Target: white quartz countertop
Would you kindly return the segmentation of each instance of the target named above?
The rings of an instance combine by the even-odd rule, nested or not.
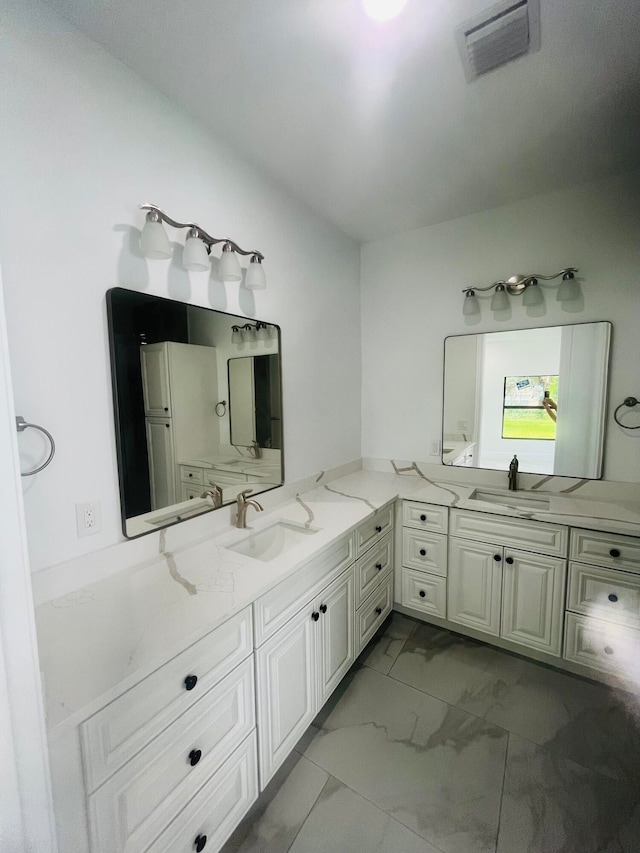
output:
[[[57,599],[47,601],[35,609],[48,724],[50,728],[65,722],[73,723],[89,715],[292,574],[307,561],[371,516],[376,510],[398,497],[431,503],[625,534],[640,535],[640,505],[615,503],[538,490],[515,493],[549,500],[549,510],[511,507],[469,499],[477,487],[428,480],[415,465],[396,474],[362,471],[320,486],[269,512],[250,516],[246,531],[230,528],[215,537],[173,552],[165,550],[165,533],[161,533],[158,558],[120,571]],[[318,531],[271,562],[263,562],[225,548],[229,543],[280,519],[306,525]]]

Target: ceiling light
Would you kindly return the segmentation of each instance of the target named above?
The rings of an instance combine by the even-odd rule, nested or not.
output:
[[[362,0],[364,9],[370,18],[378,22],[385,22],[397,16],[402,10],[406,4],[407,0]]]
[[[463,302],[463,315],[475,314],[481,310],[475,293],[494,290],[490,308],[495,311],[503,310],[509,306],[508,295],[523,295],[523,305],[528,306],[536,305],[544,302],[544,297],[538,286],[538,278],[549,281],[562,276],[562,281],[558,290],[557,299],[563,301],[577,298],[580,293],[579,285],[575,278],[576,268],[566,268],[557,273],[549,276],[539,274],[521,275],[515,275],[506,280],[499,280],[485,287],[474,286],[462,289],[466,296]]]
[[[145,257],[156,259],[167,259],[171,257],[171,248],[169,239],[160,220],[158,212],[154,210],[150,210],[147,214],[145,223],[142,230],[140,242],[141,251]]]
[[[190,271],[205,271],[209,269],[210,263],[206,245],[200,238],[198,230],[194,227],[189,230],[183,253],[183,266]]]

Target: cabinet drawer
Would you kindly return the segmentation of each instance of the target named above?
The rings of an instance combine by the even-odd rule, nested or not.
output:
[[[93,853],[137,853],[144,848],[149,838],[155,838],[183,808],[255,727],[253,677],[253,661],[249,658],[168,727],[103,785],[89,799],[89,808]]]
[[[592,616],[640,628],[640,577],[635,575],[610,569],[583,565],[579,563],[570,563],[569,578],[569,587],[567,609],[580,613],[586,616]]]
[[[354,559],[353,535],[351,535],[338,541],[318,557],[310,561],[301,569],[261,597],[254,604],[255,642],[258,648],[293,616],[302,607],[316,596],[320,591],[340,574]]]
[[[359,526],[356,531],[356,555],[360,556],[377,541],[391,531],[393,527],[393,503],[377,511],[373,517]]]
[[[196,848],[196,839],[206,837],[206,851],[218,851],[257,798],[256,735],[252,733],[203,788],[194,796],[160,837],[148,847],[144,849],[145,853],[192,853]]]
[[[383,577],[393,564],[393,544],[392,537],[389,533],[379,544],[375,546],[363,557],[357,560],[356,565],[356,608],[359,608],[361,604],[381,582]]]
[[[203,484],[203,468],[181,465],[179,467],[180,478],[181,482]]]
[[[555,556],[566,556],[568,541],[568,530],[565,526],[516,518],[512,518],[484,513],[453,509],[450,514],[449,535],[472,540],[514,547],[527,551]]]
[[[446,534],[448,530],[448,508],[444,506],[433,505],[411,501],[403,501],[403,526],[408,527],[425,530],[432,532]]]
[[[391,612],[393,599],[393,575],[390,573],[379,589],[375,591],[370,595],[356,614],[356,656],[360,653],[382,624],[387,615]]]
[[[622,678],[637,679],[637,663],[640,652],[640,632],[631,628],[602,620],[574,614],[567,612],[566,616],[565,631],[565,659],[605,672],[614,672]]]
[[[252,652],[252,633],[249,607],[247,608],[173,659],[88,719],[81,727],[81,737],[88,792],[95,789],[232,670]],[[196,683],[188,690],[195,677]]]
[[[447,536],[403,528],[403,555],[402,560],[403,566],[443,576],[447,575]]]
[[[203,490],[203,486],[192,485],[184,483],[181,483],[181,493],[180,500],[184,501],[193,499],[200,498]]]
[[[572,529],[571,540],[570,559],[593,564],[640,573],[640,538],[615,534],[578,529]]]
[[[446,619],[446,586],[447,582],[445,578],[407,568],[402,568],[402,604],[409,607]]]

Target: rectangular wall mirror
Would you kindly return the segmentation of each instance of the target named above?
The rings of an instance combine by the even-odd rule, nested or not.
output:
[[[236,501],[238,493],[250,488],[256,494],[283,484],[280,328],[276,325],[116,287],[107,292],[107,300],[123,530],[130,539]]]
[[[446,465],[473,467],[506,471],[514,454],[518,457],[520,471],[525,472],[596,479],[602,476],[602,468],[611,326],[608,321],[532,329],[454,336],[445,339],[442,462]]]

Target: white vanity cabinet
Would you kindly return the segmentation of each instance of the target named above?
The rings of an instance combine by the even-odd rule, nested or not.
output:
[[[450,530],[447,617],[450,621],[558,657],[561,651],[563,605],[566,573],[566,557],[568,530],[564,526],[453,509],[451,513]]]
[[[356,531],[356,548],[357,558],[355,566],[356,602],[355,622],[356,626],[355,647],[355,656],[359,655],[391,611],[393,605],[394,529],[394,505],[390,504],[377,511],[373,518],[361,525]]]
[[[447,553],[448,507],[404,500],[402,508],[402,564],[399,596],[403,605],[430,615],[446,618],[447,576]]]
[[[581,529],[572,529],[571,538],[564,655],[568,661],[581,664],[602,672],[617,672],[622,678],[637,677],[637,662],[640,650],[640,538]]]

